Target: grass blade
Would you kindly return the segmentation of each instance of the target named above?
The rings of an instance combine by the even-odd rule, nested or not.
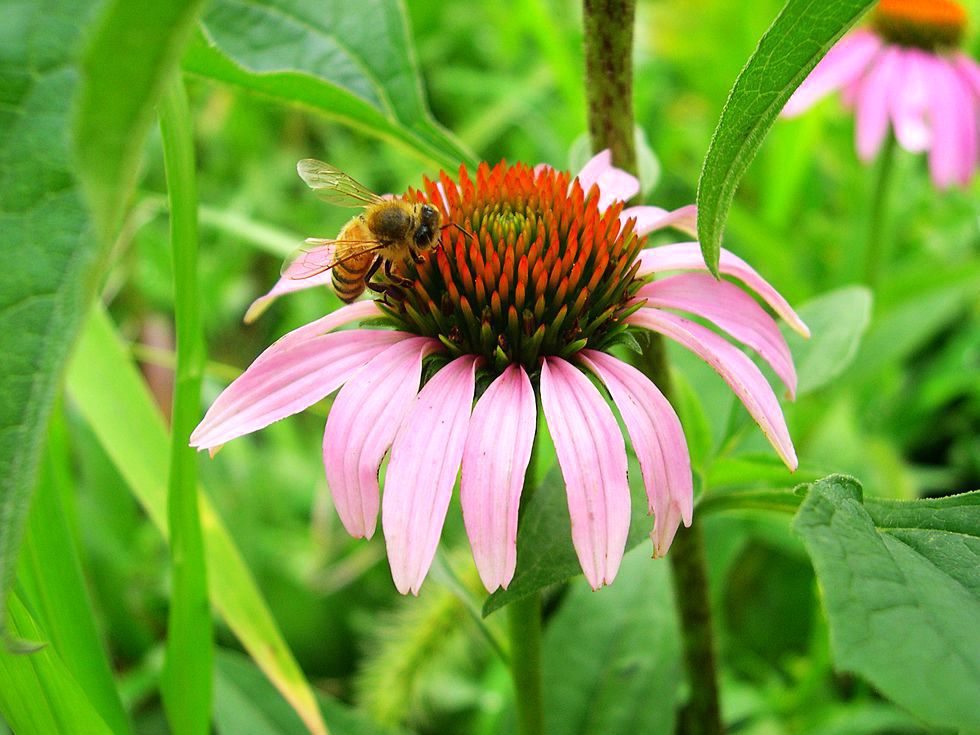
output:
[[[126,347],[104,309],[98,307],[91,314],[69,367],[67,382],[69,394],[113,462],[156,526],[166,535],[166,485],[168,437],[163,421],[141,376],[130,358]],[[212,602],[260,668],[296,710],[312,733],[322,735],[327,732],[311,689],[283,638],[250,573],[220,518],[202,493],[199,507],[204,535],[207,567],[221,572],[209,577],[209,595]]]
[[[30,654],[16,654],[0,648],[0,713],[16,733],[43,733],[47,735],[72,735],[79,732],[88,735],[112,735],[112,731],[100,717],[86,695],[86,689],[75,680],[62,660],[50,645]],[[46,636],[36,623],[18,595],[14,593],[8,597],[8,611],[12,634],[24,639],[43,640]]]
[[[170,234],[173,257],[176,342],[176,365],[171,428],[170,469],[168,484],[168,519],[172,572],[172,587],[168,621],[168,634],[162,686],[165,709],[173,731],[178,735],[205,734],[209,731],[212,688],[213,643],[210,611],[207,595],[207,569],[198,509],[197,454],[188,444],[191,433],[199,418],[201,386],[206,356],[199,311],[197,276],[197,197],[193,129],[183,82],[178,73],[169,81],[160,101],[160,122],[170,207]]]

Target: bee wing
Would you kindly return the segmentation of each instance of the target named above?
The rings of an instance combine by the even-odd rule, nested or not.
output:
[[[297,171],[306,184],[323,200],[336,205],[354,207],[372,205],[384,200],[348,175],[330,164],[314,159],[303,159],[297,163]]]
[[[281,271],[281,276],[294,280],[300,280],[316,276],[350,259],[385,248],[378,240],[341,240],[308,238],[305,242],[305,246],[300,248],[284,262]]]

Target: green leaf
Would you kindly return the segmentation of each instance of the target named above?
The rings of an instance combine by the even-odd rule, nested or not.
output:
[[[680,639],[666,563],[653,561],[640,548],[625,556],[615,583],[595,593],[583,582],[575,585],[545,631],[542,654],[542,666],[547,732],[553,735],[600,733],[607,735],[642,733],[670,735],[674,730],[674,712],[682,677]]]
[[[110,665],[100,636],[76,546],[77,540],[63,506],[64,499],[76,491],[71,475],[72,470],[64,434],[66,430],[61,416],[57,412],[53,421],[41,474],[32,503],[27,532],[20,559],[18,578],[23,597],[34,613],[37,622],[45,631],[51,646],[75,680],[84,684],[86,694],[94,708],[115,733],[128,733],[132,731],[115,685]]]
[[[142,144],[154,119],[154,110],[165,80],[175,72],[182,51],[204,0],[169,0],[165,2],[135,3],[128,0],[110,0],[98,19],[81,61],[82,82],[80,86],[74,140],[80,175],[85,186],[99,234],[105,241],[113,238],[120,223],[126,202],[136,182]]]
[[[302,106],[398,144],[422,158],[452,171],[462,162],[475,163],[475,157],[433,119],[427,105],[409,31],[406,12],[401,0],[364,0],[353,13],[347,0],[214,0],[204,16],[205,36],[196,39],[184,61],[184,68],[194,74],[261,93],[283,103]]]
[[[32,489],[35,482],[42,441],[59,376],[88,298],[100,255],[69,166],[70,153],[65,143],[71,103],[78,78],[70,66],[87,3],[78,2],[24,2],[5,5],[0,32],[0,99],[4,100],[0,123],[0,224],[4,236],[4,266],[0,271],[0,638],[4,638],[4,598],[12,578]]]
[[[256,667],[243,655],[227,650],[219,650],[216,654],[215,706],[214,719],[218,735],[307,735],[307,730],[296,714]],[[319,697],[321,710],[329,726],[337,732],[347,735],[395,735],[396,731],[375,725],[362,714],[320,692]]]
[[[0,714],[16,733],[43,733],[47,735],[71,735],[75,733],[90,735],[112,735],[112,731],[100,717],[86,695],[86,689],[73,677],[52,646],[46,646],[31,654],[15,653],[0,647]],[[46,636],[36,623],[18,595],[14,593],[7,598],[11,632],[19,638],[42,641]]]
[[[98,307],[92,313],[68,370],[68,392],[107,453],[155,525],[165,534],[167,525],[166,486],[169,441],[165,425],[139,372],[131,360],[127,349],[104,310]],[[208,582],[211,601],[255,661],[301,716],[311,732],[321,734],[326,732],[311,689],[283,639],[274,620],[238,550],[219,517],[202,491],[200,514],[205,543],[207,568],[221,571],[209,576]]]
[[[867,678],[881,692],[932,725],[970,730],[980,728],[980,713],[975,696],[980,689],[980,637],[976,636],[980,605],[980,491],[945,498],[910,501],[868,500],[862,503],[861,487],[854,479],[836,474],[813,485],[794,522],[815,565],[830,625],[831,641],[837,666]]]
[[[564,484],[560,470],[556,465],[527,499],[522,502],[517,542],[518,560],[514,577],[507,590],[497,590],[487,598],[483,608],[484,617],[515,600],[521,599],[546,586],[564,581],[581,573],[581,568],[572,544],[570,522]],[[626,549],[631,549],[648,537],[652,527],[652,519],[649,515],[645,494],[641,491],[632,493],[632,515]],[[630,462],[630,478],[640,478],[638,463]]]
[[[859,17],[873,4],[874,0],[788,0],[787,4],[763,37],[732,87],[703,164],[698,187],[698,231],[704,258],[709,268],[717,276],[721,242],[725,221],[738,183],[760,147],[768,131],[793,92],[828,50]]]
[[[804,395],[828,384],[844,372],[854,360],[861,340],[870,322],[872,302],[872,294],[867,288],[860,286],[851,286],[832,291],[807,302],[798,309],[798,313],[811,330],[811,339],[805,339],[783,325],[782,329],[792,352],[798,375],[797,396]]]

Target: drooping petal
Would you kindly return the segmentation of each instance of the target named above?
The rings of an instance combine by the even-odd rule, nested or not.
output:
[[[773,369],[787,387],[791,395],[795,396],[797,377],[790,350],[774,319],[744,290],[727,281],[717,281],[708,274],[688,273],[654,281],[642,286],[636,297],[647,299],[648,306],[686,311],[709,320],[734,338],[755,350]]]
[[[955,184],[963,185],[969,182],[975,165],[977,128],[976,115],[976,103],[960,74],[945,59],[931,58],[930,63],[930,102],[931,118],[935,134],[929,157],[930,171],[934,182],[942,189]]]
[[[865,70],[879,51],[882,44],[881,40],[871,32],[857,31],[840,40],[816,66],[794,93],[782,111],[783,117],[793,117],[805,111],[825,96],[857,79]]]
[[[786,465],[793,471],[797,466],[797,458],[781,409],[775,395],[758,367],[741,351],[707,328],[671,313],[651,308],[642,308],[627,318],[626,322],[653,330],[673,339],[699,356],[720,374],[740,399]]]
[[[921,153],[929,148],[932,137],[932,131],[928,119],[929,95],[930,95],[927,68],[927,60],[924,53],[916,49],[907,49],[900,56],[896,73],[898,79],[902,80],[901,84],[891,85],[889,96],[892,122],[896,138],[901,146],[906,150],[913,153]]]
[[[584,374],[561,358],[549,357],[543,360],[541,370],[541,400],[565,483],[571,523],[573,544],[585,576],[593,590],[612,582],[618,570],[625,546],[630,520],[630,501],[625,444],[614,415],[600,393]]]
[[[337,512],[347,531],[354,537],[372,537],[376,527],[379,499],[378,473],[382,460],[392,443],[397,430],[418,393],[423,358],[439,347],[439,342],[428,338],[418,337],[403,340],[389,347],[375,357],[345,384],[333,402],[326,424],[323,441],[323,458],[327,480]]]
[[[507,588],[514,574],[517,555],[516,541],[520,500],[535,433],[537,415],[535,398],[530,381],[522,365],[511,365],[492,383],[477,403],[470,421],[462,462],[460,497],[464,521],[478,571],[486,589],[491,592],[500,587]]]
[[[719,272],[739,279],[760,296],[795,331],[806,337],[810,336],[810,331],[786,300],[746,262],[726,249],[720,251]],[[691,242],[666,245],[647,249],[640,252],[638,257],[642,265],[637,273],[640,277],[666,271],[695,269],[708,270],[701,253],[699,242]]]
[[[216,399],[200,424],[192,434],[190,445],[201,449],[215,447],[300,411],[322,399],[338,388],[358,370],[386,348],[411,336],[403,332],[375,330],[352,330],[319,336],[287,350],[258,359]]]
[[[652,206],[636,206],[625,209],[620,216],[620,221],[624,223],[631,217],[637,218],[634,230],[637,236],[643,236],[655,231],[671,227],[697,238],[697,205],[688,205],[672,211]]]
[[[954,54],[954,62],[958,71],[967,82],[972,89],[975,99],[980,99],[980,65],[970,57],[961,53]]]
[[[397,589],[403,594],[417,594],[435,555],[463,452],[475,388],[475,369],[479,358],[466,354],[443,367],[421,390],[399,428],[392,447],[382,500],[382,524],[392,576]]]
[[[625,171],[617,168],[612,165],[611,153],[609,149],[605,149],[594,156],[583,168],[579,173],[577,177],[583,190],[587,193],[594,184],[599,186],[600,196],[598,206],[601,212],[617,201],[628,201],[640,191],[640,184],[638,179]]]
[[[292,278],[287,273],[281,277],[267,293],[253,301],[247,310],[243,320],[247,325],[257,320],[278,297],[285,294],[320,286],[328,286],[331,282],[331,273],[329,270],[303,279]]]
[[[888,47],[873,63],[863,81],[858,95],[856,111],[856,145],[859,158],[866,162],[872,160],[877,154],[888,132],[890,90],[895,78],[901,51],[895,47]]]
[[[375,301],[359,301],[339,308],[325,316],[299,327],[284,335],[269,347],[257,358],[256,362],[294,347],[310,339],[333,331],[344,325],[368,319],[383,316]]]
[[[666,554],[680,521],[690,527],[693,510],[693,487],[690,458],[686,441],[680,421],[670,404],[654,383],[635,368],[605,353],[593,350],[581,350],[579,358],[606,386],[622,417],[641,467],[650,510],[654,513],[655,523],[652,535],[656,557]]]

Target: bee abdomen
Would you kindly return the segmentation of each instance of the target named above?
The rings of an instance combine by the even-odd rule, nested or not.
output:
[[[333,287],[339,298],[346,303],[354,302],[364,291],[366,286],[366,276],[375,257],[369,256],[362,258],[352,258],[345,262],[339,264],[332,269],[332,281]]]

